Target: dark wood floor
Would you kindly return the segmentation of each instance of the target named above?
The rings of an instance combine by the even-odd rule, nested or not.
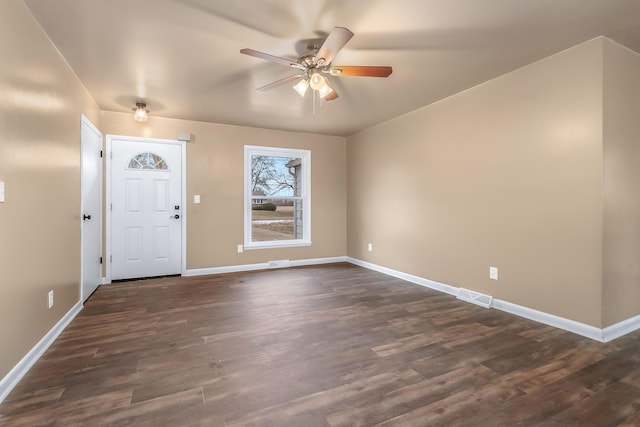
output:
[[[77,317],[0,406],[0,425],[35,425],[264,426],[449,426],[582,425],[587,426],[640,425],[640,333],[631,334],[606,345],[511,315],[461,302],[450,296],[348,264],[185,278],[169,278],[116,284],[100,287]]]

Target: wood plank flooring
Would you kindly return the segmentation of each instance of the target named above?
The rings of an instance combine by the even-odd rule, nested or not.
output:
[[[178,277],[121,283],[100,287],[76,318],[0,406],[0,426],[332,426],[640,426],[640,333],[633,333],[606,345],[495,310],[487,310],[425,288],[346,263],[320,266],[183,278]]]

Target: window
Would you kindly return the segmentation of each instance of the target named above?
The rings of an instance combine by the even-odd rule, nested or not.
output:
[[[245,249],[310,245],[310,161],[311,153],[307,150],[286,149],[252,146],[245,146],[245,232],[244,245]]]
[[[127,166],[127,169],[148,170],[168,170],[168,166],[164,159],[157,155],[153,153],[149,152],[145,152],[137,155],[131,158]]]

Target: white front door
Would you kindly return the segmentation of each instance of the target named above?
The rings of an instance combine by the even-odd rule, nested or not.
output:
[[[111,279],[126,279],[177,274],[181,274],[182,238],[182,146],[178,143],[155,143],[128,139],[120,140],[114,137],[111,141],[111,270]]]
[[[81,121],[81,259],[81,296],[83,303],[94,292],[101,282],[102,272],[101,264],[102,242],[102,224],[101,220],[102,208],[102,135],[86,117],[82,116]]]

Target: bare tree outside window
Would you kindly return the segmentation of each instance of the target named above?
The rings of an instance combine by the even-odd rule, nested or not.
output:
[[[251,161],[251,191],[262,191],[265,195],[276,196],[274,195],[287,196],[291,196],[295,195],[295,173],[291,168],[286,166],[290,161],[297,159],[282,157],[278,157],[259,155],[253,155]]]
[[[254,241],[286,240],[297,239],[301,231],[297,232],[300,227],[297,218],[303,213],[295,208],[296,201],[289,198],[300,195],[296,190],[296,168],[289,165],[293,163],[300,164],[300,159],[295,158],[260,155],[252,155],[251,160],[251,187],[253,199],[252,204],[252,237]]]

